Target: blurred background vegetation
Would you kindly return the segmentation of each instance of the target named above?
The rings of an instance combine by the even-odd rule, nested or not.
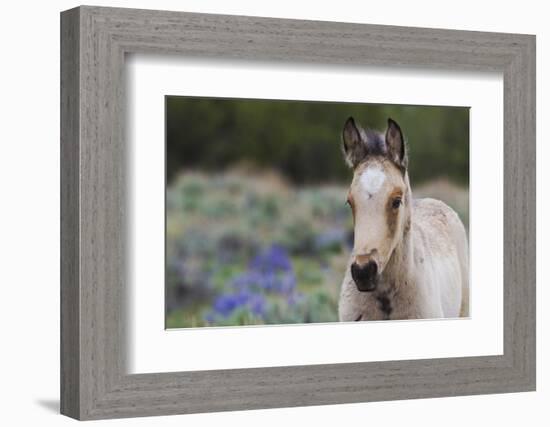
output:
[[[168,328],[206,326],[299,323],[337,321],[337,305],[339,289],[353,239],[351,215],[345,203],[347,190],[352,174],[345,164],[340,149],[341,128],[350,115],[365,126],[384,131],[388,116],[399,122],[409,145],[409,171],[414,197],[436,197],[452,206],[468,227],[469,141],[469,108],[290,101],[176,97],[168,96],[166,100],[166,155],[167,177],[166,212],[166,324]]]
[[[167,171],[169,183],[182,168],[198,168],[205,171],[218,171],[230,165],[247,161],[259,167],[274,169],[296,184],[316,184],[324,182],[347,182],[351,174],[339,156],[341,130],[346,119],[351,116],[364,125],[374,129],[385,130],[387,118],[391,117],[399,123],[410,145],[409,174],[413,183],[417,184],[435,177],[445,177],[462,185],[468,185],[469,167],[469,108],[314,102],[278,101],[173,97],[166,97],[166,137],[168,146]]]

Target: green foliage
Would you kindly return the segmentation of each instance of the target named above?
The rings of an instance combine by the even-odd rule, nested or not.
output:
[[[166,244],[167,256],[166,291],[167,328],[179,327],[299,323],[318,321],[324,322],[337,321],[337,298],[350,244],[347,233],[351,228],[351,215],[342,198],[346,188],[329,186],[294,189],[273,174],[249,176],[237,173],[214,174],[210,176],[196,173],[186,173],[178,176],[167,190]],[[273,278],[250,271],[251,262],[266,249],[275,245],[284,253],[271,262],[288,259],[288,269],[281,278],[290,280],[288,291],[278,292],[260,289]],[[235,293],[235,282],[247,278],[247,292],[259,292],[262,296],[261,314],[244,305],[226,313],[222,316],[209,317],[218,298],[226,296],[230,302]],[[250,281],[259,280],[264,282],[255,283]]]
[[[327,185],[297,188],[288,185],[272,174],[245,175],[234,172],[210,175],[195,173],[180,174],[167,189],[166,234],[166,327],[171,328],[210,326],[304,323],[337,321],[337,306],[340,287],[346,268],[352,240],[352,220],[350,211],[344,202],[347,186]],[[447,203],[457,211],[466,225],[468,224],[468,190],[444,180],[436,180],[412,189],[415,196],[435,197]],[[269,257],[269,262],[284,268],[273,276],[258,274],[258,269],[250,269],[254,259],[266,249],[275,246],[279,248],[279,255]],[[210,317],[220,296],[230,298],[242,296],[235,289],[236,284],[245,280],[247,300],[234,308],[220,307],[224,315]],[[290,278],[288,290],[282,292],[263,288],[264,282],[274,278],[279,281]],[[252,306],[255,302],[262,303],[255,312]]]
[[[437,177],[444,177],[460,184],[468,184],[469,168],[469,109],[463,107],[414,106],[292,101],[194,98],[171,96],[166,99],[167,175],[170,182],[180,169],[197,169],[209,171],[220,171],[237,164],[248,164],[260,169],[267,168],[274,169],[292,182],[298,184],[315,184],[325,182],[347,182],[350,174],[342,159],[340,148],[340,137],[343,124],[349,116],[353,116],[363,125],[383,131],[389,116],[397,121],[403,130],[409,145],[411,181],[415,184]]]

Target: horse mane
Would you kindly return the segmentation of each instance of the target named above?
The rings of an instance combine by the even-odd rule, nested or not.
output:
[[[365,160],[368,156],[386,156],[388,151],[384,135],[377,131],[369,128],[365,129],[361,129],[362,133],[361,143],[365,146],[366,150],[363,150],[364,156],[361,161]]]

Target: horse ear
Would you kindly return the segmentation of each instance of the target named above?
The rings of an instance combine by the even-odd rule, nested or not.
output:
[[[362,140],[362,134],[360,126],[357,125],[353,117],[349,117],[345,123],[342,133],[342,148],[346,162],[351,168],[355,168],[366,155],[366,146],[365,141]]]
[[[386,131],[385,140],[389,158],[397,165],[403,169],[407,168],[408,159],[406,146],[400,126],[392,119],[388,117],[388,126]]]

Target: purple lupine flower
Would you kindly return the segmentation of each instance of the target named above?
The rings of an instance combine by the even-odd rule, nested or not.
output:
[[[232,294],[223,294],[218,296],[214,302],[213,307],[216,312],[221,315],[225,317],[229,315],[239,304],[238,295]]]
[[[280,277],[280,292],[286,294],[292,293],[295,290],[296,286],[296,277],[293,272],[289,273],[286,273]]]
[[[273,269],[281,271],[288,271],[292,269],[291,261],[287,252],[283,246],[277,245],[272,245],[268,252],[268,258],[273,268]]]
[[[213,307],[215,311],[223,315],[226,315],[230,313],[233,309],[235,305],[232,297],[227,295],[220,295],[222,296],[218,296],[214,302]]]
[[[258,315],[256,316],[261,316],[265,313],[266,303],[265,297],[261,294],[256,294],[250,299],[249,306],[249,307],[253,314]]]
[[[267,272],[290,271],[292,268],[291,262],[287,252],[281,245],[273,244],[266,250],[259,253],[250,263],[249,267],[254,270]]]
[[[249,270],[238,275],[232,279],[230,283],[235,290],[248,290],[261,287],[264,279],[262,273],[257,271]]]
[[[254,299],[257,295],[247,290],[241,290],[235,293],[223,294],[217,297],[213,305],[214,311],[218,314],[224,317],[228,317],[236,309],[248,306]]]
[[[274,244],[262,251],[251,260],[247,270],[232,278],[229,283],[231,291],[218,296],[213,303],[213,311],[205,316],[206,320],[211,323],[217,318],[222,317],[226,318],[230,316],[238,309],[249,310],[254,316],[265,317],[268,304],[265,293],[278,293],[285,297],[289,305],[295,304],[302,296],[296,294],[296,279],[288,253],[282,246]]]
[[[260,287],[267,291],[276,291],[277,289],[278,280],[277,275],[273,272],[268,271],[261,274],[261,280],[259,284]]]

